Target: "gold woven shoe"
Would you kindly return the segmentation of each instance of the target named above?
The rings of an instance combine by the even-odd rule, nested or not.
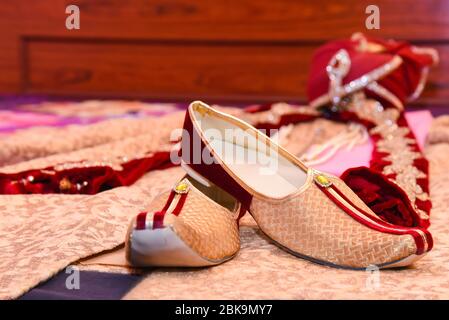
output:
[[[381,268],[406,266],[423,257],[433,246],[431,234],[425,229],[396,226],[380,219],[341,179],[307,167],[294,156],[278,145],[267,136],[248,124],[234,117],[218,111],[201,102],[193,102],[188,108],[184,124],[185,132],[182,139],[182,165],[189,174],[198,176],[217,185],[240,201],[241,205],[240,217],[248,209],[263,232],[276,243],[294,255],[319,263],[341,268],[360,269],[375,265]]]
[[[126,253],[127,259],[133,266],[170,266],[193,267],[216,265],[231,259],[239,250],[240,244],[237,219],[240,206],[234,198],[214,185],[205,186],[187,175],[172,190],[159,195],[149,207],[154,211],[142,212],[130,222],[126,243]]]

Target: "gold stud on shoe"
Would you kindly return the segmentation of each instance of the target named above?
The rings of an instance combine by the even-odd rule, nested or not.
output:
[[[332,182],[324,175],[320,173],[317,173],[314,178],[316,183],[321,186],[326,188],[332,185]]]
[[[174,191],[179,194],[184,194],[188,192],[189,190],[189,186],[187,182],[183,180],[175,186]]]

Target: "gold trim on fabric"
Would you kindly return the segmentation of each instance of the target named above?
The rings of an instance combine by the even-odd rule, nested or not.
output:
[[[401,65],[403,61],[400,56],[393,56],[392,60],[379,67],[356,79],[343,86],[343,89],[341,93],[341,98],[347,95],[362,89],[368,84],[374,81],[376,81],[382,78],[391,72],[396,69]],[[331,103],[331,99],[328,92],[310,102],[310,104],[313,108],[317,108],[327,104]]]
[[[381,97],[385,99],[391,103],[398,109],[402,111],[404,108],[404,106],[400,100],[390,91],[384,87],[380,85],[377,81],[373,81],[372,83],[368,84],[366,88],[372,91]]]

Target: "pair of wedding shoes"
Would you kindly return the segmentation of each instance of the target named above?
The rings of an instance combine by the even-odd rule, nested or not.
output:
[[[391,224],[382,220],[339,178],[307,167],[299,160],[264,134],[242,120],[214,109],[201,102],[193,102],[187,110],[184,125],[184,132],[181,144],[181,163],[187,174],[173,189],[162,194],[153,201],[148,211],[139,214],[131,222],[126,242],[127,259],[135,266],[209,266],[225,262],[236,255],[240,247],[238,224],[241,217],[248,211],[265,234],[279,246],[294,255],[318,263],[341,268],[364,269],[373,265],[383,268],[407,266],[424,256],[432,247],[432,237],[427,230],[417,227],[404,227]]]

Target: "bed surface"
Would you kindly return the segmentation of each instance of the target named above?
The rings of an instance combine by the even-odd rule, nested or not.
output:
[[[377,273],[341,270],[317,265],[294,257],[275,246],[260,232],[252,218],[244,216],[240,231],[242,240],[241,249],[236,258],[220,266],[202,269],[169,269],[163,268],[140,270],[131,269],[120,265],[105,264],[99,259],[76,264],[80,274],[81,290],[67,290],[65,285],[68,274],[64,270],[22,295],[20,299],[449,299],[449,225],[448,221],[449,189],[443,182],[449,179],[449,162],[445,159],[449,153],[449,140],[434,144],[426,144],[426,137],[436,116],[449,113],[449,108],[438,108],[437,112],[425,109],[407,114],[414,130],[419,130],[419,139],[431,164],[431,192],[433,203],[430,230],[435,238],[435,249],[411,268],[384,271]],[[59,108],[54,104],[24,103],[20,101],[16,104],[9,102],[0,112],[0,129],[4,137],[21,129],[42,126],[62,127],[74,124],[86,125],[110,119],[158,117],[182,110],[186,105],[132,102],[112,104],[109,111],[99,102],[66,103],[68,108]],[[440,134],[449,136],[449,127],[440,126]],[[171,176],[183,174],[178,167],[166,174]],[[163,181],[156,174],[153,181]],[[121,253],[119,247],[118,251],[113,250],[118,257]],[[422,119],[428,117],[427,126]]]

